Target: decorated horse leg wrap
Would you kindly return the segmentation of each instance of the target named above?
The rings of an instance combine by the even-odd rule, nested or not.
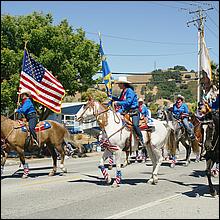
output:
[[[109,177],[109,175],[104,166],[100,165],[99,168],[101,171],[103,175],[105,180],[108,181]]]
[[[24,171],[24,175],[28,176],[29,172],[29,167],[28,163],[26,163],[23,165]]]
[[[116,173],[116,179],[115,180],[116,184],[120,184],[121,182],[121,178],[122,174],[120,170],[119,169]]]

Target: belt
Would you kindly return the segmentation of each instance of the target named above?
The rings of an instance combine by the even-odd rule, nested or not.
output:
[[[27,114],[27,117],[34,115],[36,115],[36,112],[32,112],[32,113]]]

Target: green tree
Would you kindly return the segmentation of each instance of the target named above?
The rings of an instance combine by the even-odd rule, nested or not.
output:
[[[74,95],[77,91],[81,92],[85,91],[97,82],[92,78],[101,67],[100,66],[101,59],[99,53],[99,45],[85,37],[85,32],[80,28],[75,30],[68,24],[67,20],[63,20],[57,25],[53,25],[53,18],[51,14],[46,14],[35,12],[29,15],[21,16],[2,15],[1,18],[1,87],[1,110],[3,111],[7,108],[12,112],[16,107],[16,103],[19,80],[19,76],[21,71],[24,47],[24,42],[27,41],[27,48],[29,53],[39,62],[50,71],[63,85],[68,95]],[[43,105],[41,116],[43,120],[49,113],[49,109],[45,109]]]

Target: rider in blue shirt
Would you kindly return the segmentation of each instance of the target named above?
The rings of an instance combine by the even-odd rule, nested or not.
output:
[[[187,104],[182,101],[184,101],[184,97],[182,95],[178,95],[177,98],[176,102],[171,109],[173,113],[175,118],[183,120],[182,121],[182,122],[186,129],[190,137],[193,141],[195,140],[194,129],[194,128],[190,126],[188,119],[189,115],[189,110]]]
[[[35,130],[36,124],[37,126],[38,119],[37,117],[35,108],[31,100],[30,95],[31,97],[31,93],[29,90],[25,89],[21,89],[20,94],[22,99],[22,103],[16,111],[16,113],[19,113],[24,115],[28,122],[30,132],[34,140],[34,145],[37,146],[38,146],[37,136]]]
[[[112,97],[112,98],[114,101],[115,105],[120,107],[118,110],[121,114],[128,113],[131,115],[134,129],[137,135],[141,146],[143,146],[143,137],[139,126],[140,114],[138,107],[138,100],[137,95],[134,91],[134,89],[130,82],[124,77],[119,77],[119,79],[117,83],[120,89],[122,89],[121,95],[119,97]]]

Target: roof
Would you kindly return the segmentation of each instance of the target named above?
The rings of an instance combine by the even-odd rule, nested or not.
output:
[[[62,106],[61,112],[62,114],[67,115],[76,115],[83,105],[84,104],[79,104],[75,106],[63,107]]]
[[[69,103],[63,103],[61,104],[61,108],[64,108],[72,106],[82,105],[88,103],[86,102],[71,102]]]

